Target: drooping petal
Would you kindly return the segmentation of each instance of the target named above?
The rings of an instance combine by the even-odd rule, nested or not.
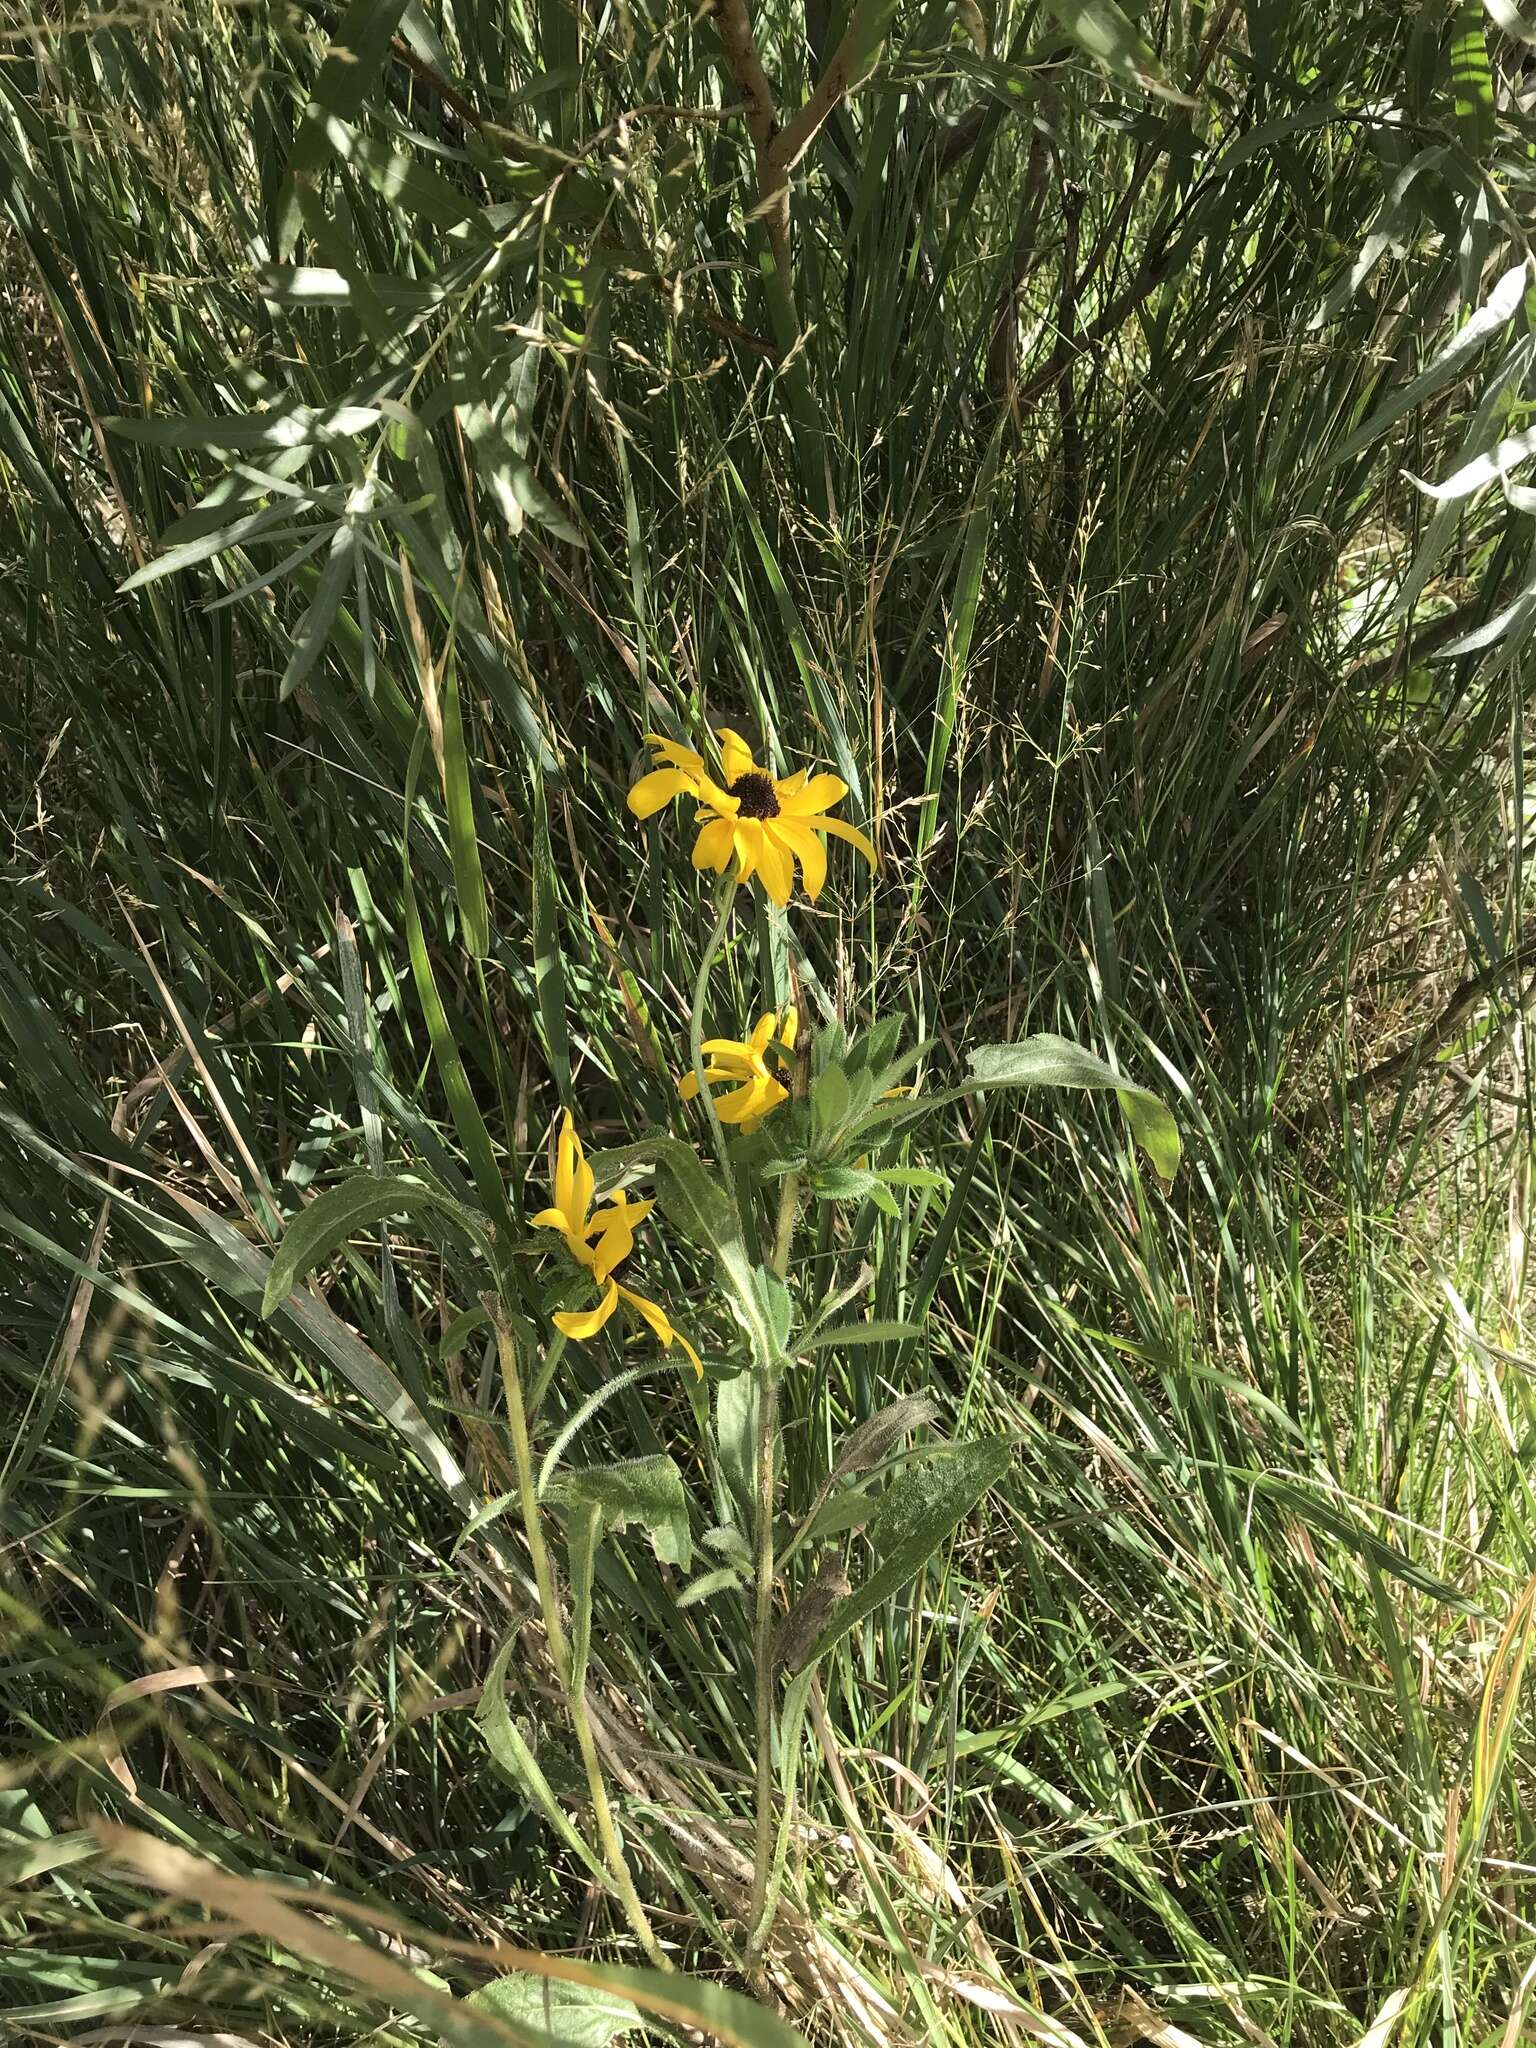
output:
[[[721,743],[723,780],[727,790],[744,775],[757,772],[751,749],[739,733],[730,728],[719,728],[716,733]]]
[[[787,1050],[792,1050],[795,1044],[799,1020],[797,1007],[791,1002],[783,1011],[779,1030],[776,1034],[782,1046]]]
[[[853,826],[841,820],[819,816],[814,822],[815,830],[833,835],[853,845],[874,868],[879,864],[874,846],[866,835]]]
[[[698,1075],[690,1069],[681,1076],[677,1084],[680,1100],[691,1101],[696,1097],[699,1091]]]
[[[676,1330],[660,1305],[630,1289],[620,1287],[619,1292],[645,1321],[660,1341],[664,1350],[670,1350],[674,1342],[681,1346],[693,1364],[696,1372],[702,1377],[702,1363],[697,1352],[680,1331]]]
[[[758,821],[736,819],[733,829],[733,842],[738,862],[737,880],[740,885],[746,883],[758,869],[763,843],[763,829]]]
[[[813,903],[817,900],[826,879],[827,864],[824,844],[809,823],[788,815],[782,815],[768,826],[769,833],[777,838],[789,852],[799,859],[803,871],[806,894]]]
[[[734,825],[729,817],[714,818],[699,831],[693,850],[692,859],[694,867],[701,871],[707,868],[722,874],[732,857]]]
[[[752,1048],[744,1042],[723,1038],[704,1040],[701,1045],[701,1052],[707,1056],[740,1066],[745,1070],[750,1066]]]
[[[686,793],[695,793],[697,785],[694,778],[675,768],[665,767],[656,769],[642,777],[628,792],[627,802],[630,810],[639,819],[647,819],[669,802]]]
[[[794,865],[790,849],[779,836],[779,821],[767,821],[761,828],[762,850],[757,859],[757,868],[770,899],[781,908],[787,906],[794,887]]]
[[[531,1227],[555,1228],[565,1233],[568,1229],[568,1217],[559,1207],[550,1207],[540,1211],[531,1220]]]
[[[589,1338],[601,1330],[612,1315],[617,1304],[619,1291],[616,1283],[610,1280],[598,1305],[589,1311],[560,1311],[555,1313],[552,1319],[556,1327],[568,1338],[579,1341]]]
[[[702,1380],[703,1374],[702,1361],[698,1353],[683,1333],[679,1330],[674,1330],[674,1336],[678,1344],[687,1355],[692,1364],[697,1376]]]
[[[573,1227],[578,1234],[585,1236],[595,1188],[595,1178],[592,1168],[587,1164],[578,1140],[576,1147],[576,1157],[573,1181],[572,1197],[574,1206],[572,1214]]]
[[[770,1042],[776,1034],[777,1012],[771,1011],[761,1015],[754,1028],[748,1049],[751,1056],[760,1062]]]
[[[822,773],[812,777],[797,789],[790,788],[788,781],[775,785],[781,811],[793,816],[804,817],[820,813],[840,801],[847,793],[848,785],[838,777],[829,773]]]

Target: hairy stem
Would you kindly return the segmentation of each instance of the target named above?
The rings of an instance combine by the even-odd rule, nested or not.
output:
[[[705,1071],[702,1050],[704,1019],[710,973],[723,941],[731,914],[735,890],[735,881],[728,875],[720,886],[716,921],[705,947],[694,986],[690,1025],[690,1057],[700,1099],[706,1111],[725,1190],[734,1202],[735,1179],[728,1153],[723,1127],[716,1110]]]
[[[658,1968],[669,1971],[673,1966],[660,1948],[626,1862],[607,1793],[583,1686],[575,1682],[569,1645],[560,1614],[552,1562],[543,1535],[516,1345],[507,1318],[497,1303],[486,1300],[492,1314],[505,1393],[521,1517],[533,1567],[540,1609],[556,1677],[564,1696],[583,1763],[601,1850],[630,1925],[647,1958]]]
[[[756,1755],[754,1857],[753,1882],[748,1918],[748,1959],[758,1956],[770,1931],[777,1901],[769,1895],[775,1859],[773,1736],[776,1715],[773,1659],[775,1556],[774,1529],[778,1419],[778,1379],[783,1361],[776,1359],[758,1369],[755,1480],[755,1524],[754,1707]],[[794,1224],[799,1204],[799,1176],[791,1172],[782,1181],[772,1258],[772,1268],[781,1281],[786,1276]]]

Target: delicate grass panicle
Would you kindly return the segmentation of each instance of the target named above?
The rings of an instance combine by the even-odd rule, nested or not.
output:
[[[5,2038],[455,2048],[683,2037],[761,2048],[1046,2042],[1057,2048],[1509,2048],[1536,2029],[1531,1331],[1527,674],[1535,625],[1529,8],[1350,0],[819,8],[362,0],[303,8],[12,9],[0,93],[0,622],[6,655],[0,971],[0,1225],[9,1276],[0,1363],[0,2032]]]

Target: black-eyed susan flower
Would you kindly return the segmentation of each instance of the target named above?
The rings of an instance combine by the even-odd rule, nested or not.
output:
[[[605,1327],[621,1298],[641,1316],[666,1350],[678,1343],[702,1376],[702,1362],[690,1342],[672,1325],[662,1306],[614,1280],[613,1273],[634,1248],[634,1226],[648,1216],[655,1204],[648,1200],[632,1202],[622,1189],[609,1199],[608,1206],[592,1209],[595,1181],[568,1111],[564,1115],[557,1146],[553,1204],[532,1218],[533,1227],[559,1229],[574,1260],[589,1272],[600,1291],[600,1301],[589,1310],[555,1312],[553,1322],[565,1336],[578,1342],[590,1338]]]
[[[777,1075],[789,1071],[784,1055],[793,1049],[798,1026],[798,1012],[793,1004],[782,1010],[761,1015],[748,1041],[720,1038],[704,1041],[700,1051],[706,1056],[705,1081],[731,1083],[728,1092],[713,1097],[716,1113],[722,1123],[738,1125],[745,1136],[755,1131],[770,1112],[789,1097],[789,1089]],[[683,1100],[693,1100],[699,1089],[697,1073],[690,1071],[679,1081],[679,1092]]]
[[[717,782],[699,754],[657,734],[646,735],[658,764],[629,791],[628,806],[642,820],[679,796],[690,795],[699,803],[699,830],[692,856],[695,868],[723,874],[734,857],[738,885],[758,876],[774,904],[786,906],[793,890],[796,862],[801,866],[807,895],[815,902],[824,883],[827,869],[825,836],[840,837],[856,847],[873,866],[877,858],[871,841],[855,827],[826,813],[847,794],[847,785],[834,774],[803,771],[777,780],[758,767],[746,742],[732,728],[717,729],[721,747],[721,776]]]

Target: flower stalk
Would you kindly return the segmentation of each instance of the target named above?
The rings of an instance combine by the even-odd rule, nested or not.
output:
[[[560,1612],[553,1566],[543,1533],[516,1345],[508,1319],[494,1296],[484,1300],[493,1323],[506,1400],[520,1513],[531,1559],[542,1620],[556,1677],[571,1721],[585,1773],[600,1849],[629,1924],[649,1961],[660,1970],[669,1971],[674,1967],[661,1949],[628,1868],[607,1792],[583,1684],[576,1684],[570,1649]]]
[[[771,1929],[778,1901],[770,1892],[775,1859],[774,1795],[775,1791],[774,1742],[776,1711],[773,1646],[774,1628],[776,1468],[779,1376],[785,1361],[777,1359],[758,1369],[755,1475],[755,1521],[754,1708],[756,1751],[753,1882],[749,1908],[747,1956],[750,1962],[760,1954]],[[799,1199],[799,1175],[791,1172],[782,1179],[771,1266],[779,1280],[785,1279]]]

